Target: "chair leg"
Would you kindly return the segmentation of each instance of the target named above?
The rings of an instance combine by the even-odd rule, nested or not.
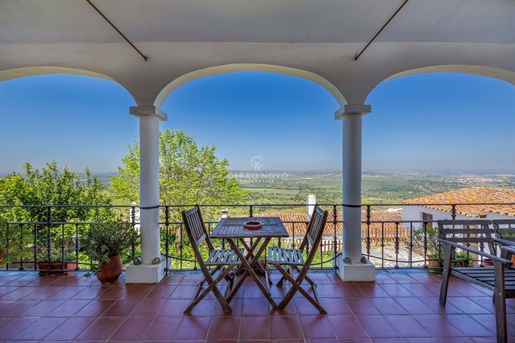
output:
[[[327,313],[323,307],[320,304],[318,300],[318,294],[315,294],[315,299],[300,285],[305,277],[302,272],[298,275],[297,279],[293,279],[292,275],[289,273],[292,273],[292,269],[290,268],[290,272],[286,271],[277,265],[276,267],[283,276],[283,278],[291,283],[291,287],[287,293],[277,307],[279,309],[284,309],[287,305],[292,299],[297,291],[298,291],[314,306],[318,309],[320,313],[325,314]]]
[[[220,281],[225,278],[225,276],[234,268],[231,266],[219,274],[214,281],[209,273],[206,277],[206,281],[209,286],[201,293],[196,297],[193,300],[187,308],[182,312],[185,314],[189,313],[208,293],[212,291],[214,293],[215,297],[223,308],[224,312],[232,312],[232,309],[229,304],[220,291],[217,286]]]
[[[500,262],[494,261],[494,268],[495,290],[494,297],[495,303],[496,321],[497,343],[507,342],[507,322],[506,305],[505,282],[505,270],[504,265]]]
[[[449,281],[451,270],[451,266],[452,254],[454,250],[454,247],[450,245],[444,245],[444,250],[445,258],[443,263],[442,280],[439,300],[440,304],[445,305],[446,303],[447,294]]]

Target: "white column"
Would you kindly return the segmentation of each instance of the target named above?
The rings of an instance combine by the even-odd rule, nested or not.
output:
[[[343,115],[337,116],[337,119],[343,119],[343,150],[342,154],[343,160],[342,172],[343,178],[343,192],[342,196],[343,204],[343,219],[342,256],[337,260],[338,272],[341,278],[345,281],[375,281],[375,268],[373,264],[362,259],[361,230],[361,193],[362,171],[362,116],[370,112],[372,108],[368,105],[360,105],[345,105]]]
[[[139,119],[140,133],[140,223],[141,245],[141,264],[128,266],[126,270],[126,282],[131,283],[152,283],[159,282],[164,275],[164,270],[165,262],[160,253],[159,198],[159,121],[167,118],[165,113],[152,106],[140,106],[136,107],[131,107],[131,114],[136,115]]]
[[[159,209],[159,118],[156,116],[139,116],[140,124],[140,203],[142,264],[151,264],[155,258],[160,258]]]

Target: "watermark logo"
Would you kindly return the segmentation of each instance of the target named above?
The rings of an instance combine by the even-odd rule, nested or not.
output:
[[[251,166],[255,169],[253,173],[234,173],[229,175],[236,177],[241,183],[277,183],[275,182],[288,179],[288,174],[281,172],[261,172],[261,169],[264,165],[264,160],[261,156],[257,156],[252,157],[250,161]]]
[[[251,160],[251,165],[254,169],[256,171],[260,171],[263,165],[263,158],[259,156],[254,156]]]

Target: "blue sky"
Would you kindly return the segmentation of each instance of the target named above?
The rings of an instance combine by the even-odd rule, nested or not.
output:
[[[434,73],[404,77],[385,81],[373,90],[365,103],[372,105],[372,112],[363,118],[363,169],[380,171],[401,170],[499,170],[515,174],[515,87],[503,81],[479,76],[448,73]],[[182,129],[195,137],[199,145],[215,145],[218,158],[228,158],[232,170],[252,170],[251,157],[260,156],[263,160],[263,170],[341,170],[342,122],[334,119],[338,104],[326,90],[310,81],[291,76],[260,72],[239,72],[202,78],[184,85],[169,96],[162,108],[168,115],[168,121],[161,122],[161,128]],[[131,144],[139,139],[138,119],[129,114],[129,107],[135,104],[129,93],[116,83],[88,77],[67,75],[47,75],[30,77],[0,82],[0,173],[19,172],[26,161],[39,168],[54,160],[74,171],[83,171],[86,167],[95,172],[116,171]]]

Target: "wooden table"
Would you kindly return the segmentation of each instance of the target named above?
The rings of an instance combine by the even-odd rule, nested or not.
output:
[[[289,236],[282,222],[279,217],[245,217],[241,218],[222,218],[209,237],[225,239],[240,258],[242,262],[243,273],[227,297],[227,302],[230,302],[247,277],[250,276],[256,283],[261,291],[273,307],[277,307],[268,290],[261,281],[254,271],[254,267],[260,268],[258,261],[260,257],[266,249],[268,244],[272,238],[283,238]],[[262,229],[250,230],[244,228],[244,223],[249,221],[259,221],[262,225]],[[242,244],[246,252],[246,256],[243,255],[237,244],[238,240]],[[245,242],[245,238],[255,238],[256,240],[251,246]],[[256,249],[261,241],[263,242],[256,251]]]

